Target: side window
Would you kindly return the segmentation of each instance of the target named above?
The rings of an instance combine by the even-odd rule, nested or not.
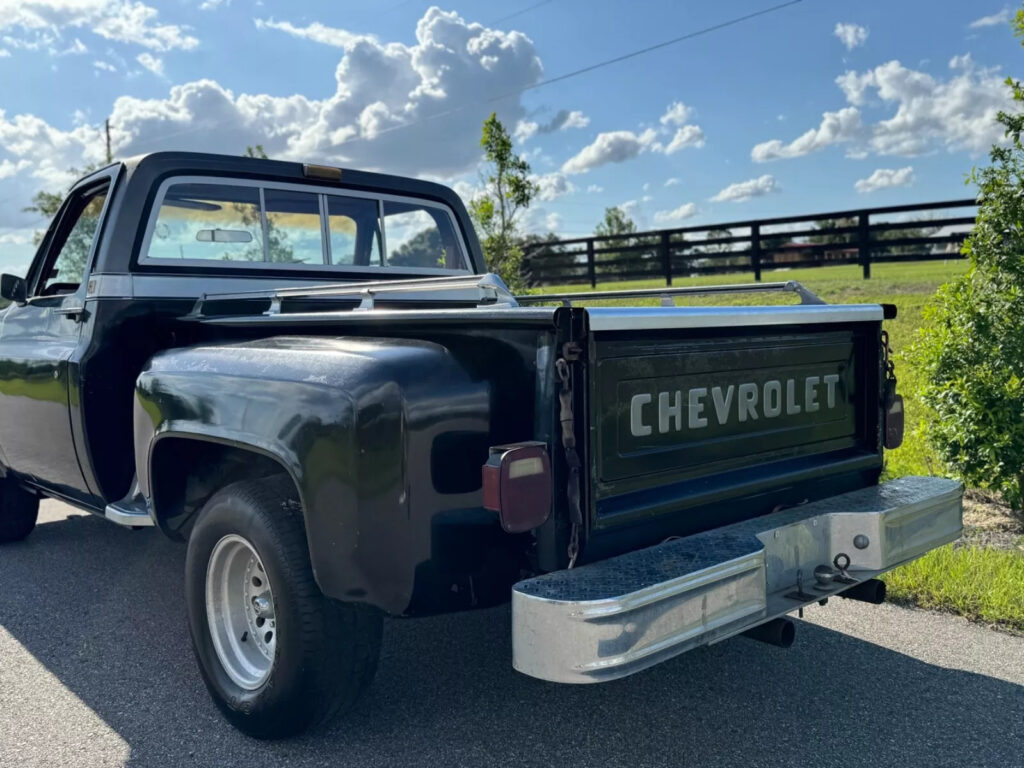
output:
[[[75,292],[83,277],[88,259],[91,254],[109,187],[85,193],[66,210],[67,224],[62,224],[38,282],[37,295],[52,295]]]
[[[331,264],[336,265],[381,266],[381,259],[378,214],[378,201],[371,199],[328,195],[326,199],[330,239]]]
[[[314,193],[268,188],[264,192],[267,227],[268,261],[291,264],[324,264],[324,252],[319,203],[319,195]]]
[[[147,253],[147,258],[171,260],[196,259],[223,261],[264,261],[264,253],[259,190],[255,187],[208,183],[179,183],[169,187],[161,203]]]
[[[388,266],[466,269],[466,264],[458,245],[450,218],[445,210],[412,202],[384,201],[384,230],[387,249],[387,262]]]

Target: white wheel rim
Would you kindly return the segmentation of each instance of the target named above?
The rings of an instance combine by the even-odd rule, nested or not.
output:
[[[209,558],[206,577],[206,607],[208,624],[213,644],[222,667],[234,683],[247,690],[259,688],[270,676],[274,663],[277,634],[275,606],[271,585],[255,548],[242,536],[231,534],[219,539]]]

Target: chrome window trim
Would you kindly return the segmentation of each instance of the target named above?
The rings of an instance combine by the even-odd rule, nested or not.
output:
[[[878,321],[883,320],[883,308],[878,305],[784,305],[780,306],[658,307],[586,307],[590,331],[650,330],[680,328],[708,328],[785,325],[794,324],[804,325],[819,323],[825,324]]]
[[[209,269],[265,270],[269,268],[300,272],[307,271],[348,273],[356,275],[380,275],[383,269],[387,275],[473,275],[472,261],[457,219],[449,205],[418,197],[371,192],[318,185],[236,178],[231,176],[210,176],[183,174],[168,177],[161,182],[149,213],[144,237],[135,263],[146,266],[185,266]],[[323,196],[352,197],[377,200],[382,253],[380,266],[350,266],[329,264],[276,264],[266,261],[267,247],[264,195],[264,189],[276,189],[305,192]],[[171,259],[151,258],[147,256],[158,216],[169,186],[180,183],[202,183],[254,187],[260,190],[261,218],[264,222],[264,262],[224,261],[206,259]],[[387,264],[386,234],[383,217],[383,204],[385,200],[417,204],[442,211],[447,216],[467,267],[462,269],[423,267],[418,268],[392,267]]]

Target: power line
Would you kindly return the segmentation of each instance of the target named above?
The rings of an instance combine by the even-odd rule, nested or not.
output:
[[[507,21],[529,12],[552,2],[554,0],[541,0],[541,1],[488,22],[487,25],[490,26]]]

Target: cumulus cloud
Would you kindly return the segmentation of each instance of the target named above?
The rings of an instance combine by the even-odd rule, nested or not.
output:
[[[563,173],[557,172],[536,176],[531,179],[538,185],[538,198],[542,201],[551,201],[557,198],[575,192],[575,187]]]
[[[757,178],[730,184],[710,199],[715,202],[729,201],[734,202],[740,202],[779,191],[779,187],[773,176],[766,174]]]
[[[69,29],[86,29],[108,40],[135,45],[160,52],[176,49],[190,50],[198,45],[198,39],[188,33],[188,28],[180,25],[158,23],[158,10],[137,0],[0,0],[0,32],[6,33],[5,39],[9,45],[31,49],[45,47],[54,52],[54,41],[61,39],[63,32]]]
[[[914,180],[914,170],[910,165],[899,169],[876,169],[868,178],[857,180],[854,185],[856,190],[861,193],[867,193],[886,188],[910,186]]]
[[[376,38],[371,35],[356,34],[343,29],[325,25],[319,22],[314,22],[301,28],[287,21],[278,22],[272,19],[264,19],[258,18],[254,20],[256,28],[263,30],[267,29],[281,31],[294,37],[308,40],[312,42],[344,49],[348,49],[364,40],[376,42]]]
[[[1009,22],[1010,18],[1010,12],[1008,8],[1004,8],[1003,10],[995,14],[976,19],[969,24],[969,28],[975,29],[1001,25]]]
[[[812,128],[788,144],[776,139],[760,143],[752,149],[751,157],[756,161],[798,157],[834,144],[846,143],[850,156],[861,157],[871,154],[914,156],[936,148],[978,153],[1003,140],[1003,130],[996,119],[999,110],[1012,109],[1012,98],[997,70],[976,67],[969,55],[954,56],[950,62],[951,77],[945,81],[906,67],[894,60],[863,72],[848,71],[835,79],[850,106],[824,114],[819,128]],[[858,108],[870,100],[891,108],[891,116],[865,126]]]
[[[538,82],[543,72],[532,42],[521,33],[496,31],[465,21],[455,13],[429,8],[417,25],[414,43],[381,43],[362,36],[348,47],[336,69],[333,93],[320,101],[303,95],[237,94],[209,78],[174,86],[164,98],[143,99],[125,96],[116,100],[110,115],[114,153],[122,157],[168,148],[238,154],[248,145],[259,143],[274,157],[448,178],[472,169],[478,161],[480,122],[495,108],[488,100],[493,94],[511,92]],[[18,194],[26,201],[39,186],[56,189],[70,181],[65,169],[103,161],[102,126],[84,124],[64,131],[31,114],[9,115],[0,112],[0,160],[31,160],[33,167],[17,177],[30,177]],[[523,117],[524,110],[517,100],[504,99],[498,109],[499,118],[508,125]],[[0,227],[13,215],[19,206],[6,206],[0,214]],[[454,104],[480,106],[452,111]]]
[[[164,63],[161,58],[154,56],[147,52],[143,52],[137,56],[138,63],[154,74],[162,78],[165,76],[164,69]]]
[[[652,128],[641,133],[625,130],[600,133],[594,141],[564,163],[561,170],[568,174],[577,174],[586,172],[610,163],[620,163],[636,157],[655,143],[657,134]]]
[[[849,51],[863,44],[867,39],[869,32],[867,28],[853,23],[843,23],[841,22],[836,24],[833,33]]]
[[[677,185],[681,183],[680,179],[675,177],[671,177],[664,182],[664,187],[668,187]]]
[[[648,128],[642,131],[622,130],[599,133],[596,139],[563,164],[562,171],[569,174],[583,173],[610,163],[619,163],[635,158],[644,151],[672,154],[687,147],[704,147],[705,137],[701,127],[687,122],[693,111],[681,102],[673,102],[659,119],[660,129]]]
[[[592,194],[596,193],[600,193],[604,191],[604,188],[599,185],[592,184],[587,187],[587,192]]]
[[[654,213],[653,217],[655,224],[669,224],[679,222],[692,217],[697,213],[696,205],[691,202],[683,204],[672,210],[658,211]]]
[[[545,123],[539,123],[535,121],[522,120],[518,122],[514,132],[514,136],[518,142],[523,142],[535,135],[543,135],[552,133],[559,130],[566,130],[572,128],[583,128],[590,124],[590,119],[580,110],[568,110],[562,109],[549,121]]]
[[[756,162],[765,162],[771,160],[798,157],[824,148],[833,144],[850,141],[856,137],[861,128],[860,113],[856,107],[846,107],[835,112],[825,112],[818,127],[809,130],[788,144],[784,144],[781,140],[775,139],[755,145],[751,151],[751,158]]]

